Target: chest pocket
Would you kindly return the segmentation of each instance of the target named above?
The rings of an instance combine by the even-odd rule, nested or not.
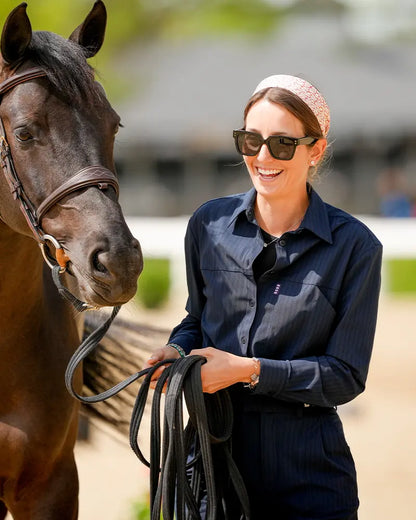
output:
[[[336,312],[328,298],[318,285],[282,279],[278,281],[269,280],[259,285],[257,297],[257,311],[253,328],[255,336],[254,340],[260,349],[255,352],[260,356],[263,346],[270,355],[270,348],[275,349],[274,355],[278,359],[283,347],[286,357],[296,357],[301,351],[303,356],[308,355],[319,355],[323,353],[327,342],[335,325]]]

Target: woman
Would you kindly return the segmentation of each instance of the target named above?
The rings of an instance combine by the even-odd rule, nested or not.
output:
[[[363,224],[348,214],[323,202],[308,182],[325,155],[330,118],[327,105],[321,94],[307,82],[294,76],[278,75],[267,78],[260,83],[245,108],[243,129],[233,132],[238,152],[243,155],[254,188],[247,193],[213,200],[200,207],[190,219],[185,240],[188,288],[187,316],[172,332],[168,345],[156,351],[148,363],[148,367],[160,360],[187,354],[199,354],[208,358],[202,369],[203,390],[209,393],[229,387],[234,405],[233,455],[247,487],[253,519],[312,520],[352,520],[357,518],[358,501],[355,468],[335,406],[349,402],[364,390],[374,336],[380,283],[381,243]]]

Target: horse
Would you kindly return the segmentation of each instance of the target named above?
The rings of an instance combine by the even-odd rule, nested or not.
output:
[[[60,281],[88,308],[112,307],[122,305],[134,296],[143,264],[140,245],[128,228],[118,201],[118,186],[113,157],[114,138],[120,126],[120,118],[110,105],[87,60],[98,52],[104,40],[106,21],[106,10],[102,0],[97,0],[84,20],[67,39],[51,32],[32,31],[24,2],[9,13],[1,35],[0,85],[0,309],[0,520],[9,512],[15,520],[75,520],[78,516],[78,479],[73,450],[77,435],[79,404],[67,392],[64,382],[65,367],[80,341],[82,331],[81,314],[59,295],[50,270],[58,264]],[[82,388],[82,373],[78,373],[74,384],[79,392]]]

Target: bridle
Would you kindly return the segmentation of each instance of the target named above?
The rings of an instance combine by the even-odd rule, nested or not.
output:
[[[32,232],[40,247],[46,263],[52,268],[56,267],[55,260],[60,267],[59,272],[64,272],[70,259],[57,239],[51,235],[44,232],[41,226],[42,218],[52,207],[69,194],[86,187],[95,186],[103,191],[112,185],[118,197],[119,191],[118,180],[112,171],[100,165],[93,165],[87,166],[79,171],[60,186],[44,199],[36,209],[26,193],[17,173],[6,136],[3,122],[0,116],[0,155],[2,169],[14,199],[18,201],[21,210]],[[38,78],[47,77],[46,71],[38,67],[34,67],[18,74],[13,75],[0,84],[0,104],[2,96],[18,85]],[[47,243],[52,243],[55,249],[55,259],[51,257]]]
[[[163,496],[171,495],[176,481],[178,493],[179,520],[185,518],[185,510],[191,510],[195,518],[198,513],[198,504],[192,494],[193,490],[197,498],[200,494],[201,469],[195,472],[190,489],[185,471],[186,446],[182,437],[181,419],[182,409],[182,385],[193,367],[191,383],[184,386],[188,407],[193,424],[192,429],[188,429],[186,445],[190,443],[192,431],[198,434],[201,455],[196,456],[194,464],[203,465],[205,482],[208,492],[208,519],[216,518],[217,507],[222,498],[216,491],[212,457],[209,447],[213,439],[222,450],[221,455],[227,462],[228,473],[241,504],[245,519],[249,518],[249,503],[244,484],[232,459],[229,448],[232,425],[231,402],[227,393],[218,394],[214,408],[217,413],[212,423],[223,426],[225,431],[215,437],[210,431],[202,392],[200,365],[206,360],[200,356],[192,356],[175,360],[165,360],[150,369],[142,370],[99,395],[84,397],[78,394],[73,385],[74,372],[82,361],[90,354],[105,334],[119,311],[119,306],[113,308],[111,316],[96,330],[85,339],[69,361],[65,376],[65,383],[70,394],[83,402],[97,402],[111,397],[142,376],[146,375],[145,383],[141,387],[133,410],[130,434],[130,443],[137,456],[150,467],[151,481],[151,498],[152,518],[159,518]],[[10,189],[41,249],[45,260],[52,269],[52,276],[61,294],[72,302],[77,310],[81,311],[90,306],[74,298],[61,284],[58,274],[65,271],[69,260],[58,241],[51,235],[45,234],[41,226],[42,217],[64,197],[73,192],[93,185],[103,190],[112,185],[118,197],[119,188],[117,179],[111,171],[99,165],[88,166],[82,169],[47,196],[36,209],[28,196],[18,176],[7,140],[3,123],[0,116],[0,149],[1,165]],[[155,370],[166,363],[172,365],[165,369],[157,384],[156,393],[158,397],[153,406],[152,432],[159,432],[152,436],[152,453],[151,464],[144,458],[137,442],[139,428],[146,404],[151,377]],[[160,400],[164,384],[170,371],[174,372],[168,384],[166,422],[169,427],[169,434],[162,437],[172,439],[170,444],[163,447],[162,470],[159,469],[160,454]],[[41,68],[32,68],[20,74],[16,74],[0,84],[0,96],[22,83],[47,76]],[[53,264],[47,250],[47,242],[52,243],[56,250],[56,261],[58,265]],[[163,507],[165,519],[173,518],[173,512],[167,503]],[[183,460],[183,467],[177,470],[173,459]],[[164,502],[174,503],[173,496]]]

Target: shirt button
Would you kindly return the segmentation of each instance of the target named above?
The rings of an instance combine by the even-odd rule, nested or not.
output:
[[[241,341],[244,345],[247,341],[247,339],[244,335],[241,339]]]
[[[281,239],[280,241],[279,239],[279,246],[280,244],[283,248],[286,244],[286,240],[285,239]]]
[[[249,305],[251,306],[249,307],[254,307],[255,305],[255,301],[254,300],[250,300]]]

